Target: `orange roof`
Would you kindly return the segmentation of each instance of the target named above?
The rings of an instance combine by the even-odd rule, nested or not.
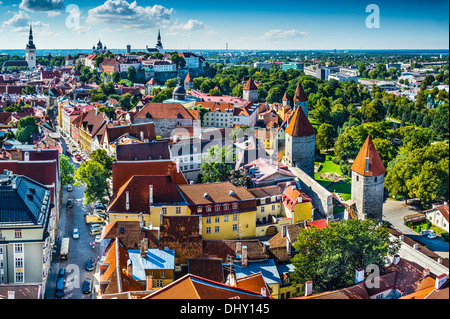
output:
[[[299,82],[296,90],[295,97],[295,101],[303,102],[308,101],[308,99],[304,90],[300,82]]]
[[[268,286],[264,280],[264,278],[261,272],[258,272],[253,274],[241,277],[236,279],[236,286],[239,288],[245,289],[251,291],[253,291],[257,293],[261,293],[262,288],[266,288],[266,295],[268,296],[270,295],[270,291]]]
[[[243,86],[243,90],[257,90],[257,87],[253,80],[250,78],[246,83],[244,87]]]
[[[297,107],[296,111],[295,111],[285,132],[285,133],[291,135],[289,136],[294,136],[299,137],[315,135],[316,133],[315,129],[314,129],[306,115],[303,111],[301,107]]]
[[[368,136],[357,156],[352,166],[351,165],[351,170],[355,172],[364,176],[378,176],[384,174],[386,171],[381,159],[374,145],[370,136]],[[366,171],[366,158],[368,158],[368,162],[369,164]]]
[[[193,79],[189,72],[188,73],[186,77],[184,82],[190,83],[193,82]]]
[[[259,293],[240,288],[227,285],[190,274],[189,274],[162,288],[156,292],[142,299],[228,299],[232,298],[247,299],[271,299],[271,297],[264,297]]]

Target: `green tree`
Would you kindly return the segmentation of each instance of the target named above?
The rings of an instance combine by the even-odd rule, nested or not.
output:
[[[97,149],[90,154],[91,161],[95,161],[102,165],[102,166],[106,171],[109,179],[112,175],[112,164],[114,160],[114,158],[113,157],[108,155],[105,149]]]
[[[374,140],[373,138],[373,143],[385,167],[387,167],[389,162],[393,160],[397,154],[397,151],[393,144],[390,140],[381,138],[375,138]]]
[[[333,147],[337,133],[335,129],[331,124],[323,123],[319,126],[318,132],[316,136],[316,144],[318,149],[323,150],[328,150]]]
[[[210,96],[222,96],[222,94],[219,89],[215,88],[214,88],[210,90],[209,93]]]
[[[107,189],[107,182],[108,174],[106,169],[99,162],[90,160],[81,164],[79,168],[75,171],[75,175],[76,185],[85,184],[84,199],[84,203],[89,204],[95,202],[98,200],[102,200],[105,195],[105,193],[109,195]]]
[[[133,106],[131,102],[131,94],[129,93],[124,94],[126,95],[121,96],[121,97],[119,100],[119,106],[125,110],[128,111],[131,109],[132,109]]]
[[[118,83],[121,79],[121,77],[120,72],[116,71],[114,71],[112,75],[112,79],[114,83]]]
[[[361,108],[361,112],[365,121],[368,122],[376,122],[384,120],[386,115],[386,109],[380,99],[376,99],[368,103],[363,103]],[[365,102],[368,100],[364,101]]]
[[[231,145],[227,146],[219,147],[218,145],[214,145],[208,150],[208,154],[204,158],[201,167],[201,179],[202,183],[206,183],[224,181],[228,180],[234,168],[235,162],[235,155],[233,149]]]
[[[71,163],[68,157],[60,153],[59,158],[60,163],[61,181],[61,185],[66,185],[73,184],[75,180],[74,179],[75,165]]]
[[[31,143],[32,141],[32,137],[33,133],[39,133],[39,127],[36,122],[36,119],[32,116],[27,116],[20,119],[17,126],[16,136],[19,141],[23,143]]]
[[[176,64],[177,65],[177,69],[182,69],[186,66],[186,62],[184,58],[176,53],[171,55],[170,60]]]
[[[134,83],[137,81],[137,72],[134,66],[130,66],[127,71],[127,79]]]
[[[294,249],[298,252],[291,260],[295,268],[290,277],[294,284],[302,284],[310,280],[314,282],[313,289],[314,293],[338,289],[354,284],[355,276],[355,270],[361,267],[365,270],[368,265],[376,265],[382,270],[387,265],[388,257],[397,253],[400,247],[400,240],[390,241],[388,227],[378,225],[378,221],[370,219],[360,220],[353,220],[343,220],[338,223],[329,223],[327,227],[320,230],[314,227],[306,229],[302,229],[293,245]]]
[[[31,95],[35,93],[35,88],[34,88],[30,85],[27,84],[22,90],[22,94],[25,95]]]

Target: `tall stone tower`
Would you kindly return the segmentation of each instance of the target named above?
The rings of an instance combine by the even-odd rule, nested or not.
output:
[[[36,68],[36,47],[34,43],[33,44],[33,40],[32,27],[30,23],[29,37],[29,41],[27,45],[26,46],[26,60],[28,64],[29,69],[31,70],[35,70]]]
[[[294,97],[294,108],[296,108],[299,106],[302,108],[304,113],[305,113],[306,117],[308,117],[308,99],[304,90],[300,82],[299,80]]]
[[[295,110],[285,131],[286,135],[285,142],[285,153],[284,158],[288,165],[298,167],[314,179],[315,142],[315,136],[316,132],[309,121],[302,108],[303,107],[296,107]]]
[[[351,198],[355,203],[357,216],[361,219],[370,218],[382,221],[382,214],[384,194],[384,175],[386,171],[384,166],[370,136],[368,136],[351,167],[352,174],[351,191]]]
[[[189,72],[188,73],[184,81],[184,86],[185,90],[191,89],[192,91],[194,88],[194,84],[193,79]]]
[[[288,93],[286,91],[282,99],[282,105],[285,106],[290,106],[290,97]]]
[[[258,90],[256,85],[252,79],[250,78],[246,83],[244,87],[243,88],[243,98],[250,101],[254,102],[258,100]]]

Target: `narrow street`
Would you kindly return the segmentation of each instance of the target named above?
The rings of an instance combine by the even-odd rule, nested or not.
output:
[[[63,186],[61,191],[62,199],[61,212],[57,244],[57,252],[52,264],[46,294],[46,299],[54,299],[57,274],[61,268],[66,268],[66,282],[64,291],[65,293],[64,299],[88,299],[95,298],[94,288],[91,294],[84,294],[82,290],[84,282],[86,278],[91,278],[94,284],[94,271],[87,271],[86,266],[88,259],[92,256],[97,262],[99,251],[99,243],[95,243],[95,249],[91,246],[94,241],[95,236],[89,235],[89,225],[86,224],[84,214],[93,211],[92,205],[83,205],[84,186],[73,186],[73,191],[68,191],[67,186]],[[70,237],[69,257],[67,261],[59,261],[59,251],[62,237]],[[73,229],[78,227],[79,233],[79,239],[73,239]],[[69,208],[66,203],[69,198],[73,200],[73,207]],[[80,163],[71,157],[70,160],[78,168]],[[62,140],[63,149],[67,150],[67,144]]]

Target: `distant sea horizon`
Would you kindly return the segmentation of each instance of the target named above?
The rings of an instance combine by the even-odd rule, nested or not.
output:
[[[449,49],[368,49],[364,50],[356,49],[340,49],[335,51],[337,53],[360,54],[406,55],[449,55]],[[93,49],[41,49],[37,48],[37,56],[47,56],[50,54],[53,56],[67,56],[68,54],[75,55],[79,53],[89,54]],[[335,49],[301,50],[281,50],[245,49],[237,49],[233,50],[228,50],[229,53],[244,52],[283,52],[302,53],[309,54],[314,52],[319,53],[334,53]],[[225,49],[199,49],[195,50],[175,49],[164,49],[167,51],[187,52],[186,51],[208,54],[224,53]],[[0,54],[6,54],[10,56],[16,55],[21,56],[25,56],[25,49],[0,49]],[[113,49],[107,49],[114,53],[126,53],[126,49],[119,49],[111,48]],[[146,52],[146,48],[132,48],[132,52]]]

